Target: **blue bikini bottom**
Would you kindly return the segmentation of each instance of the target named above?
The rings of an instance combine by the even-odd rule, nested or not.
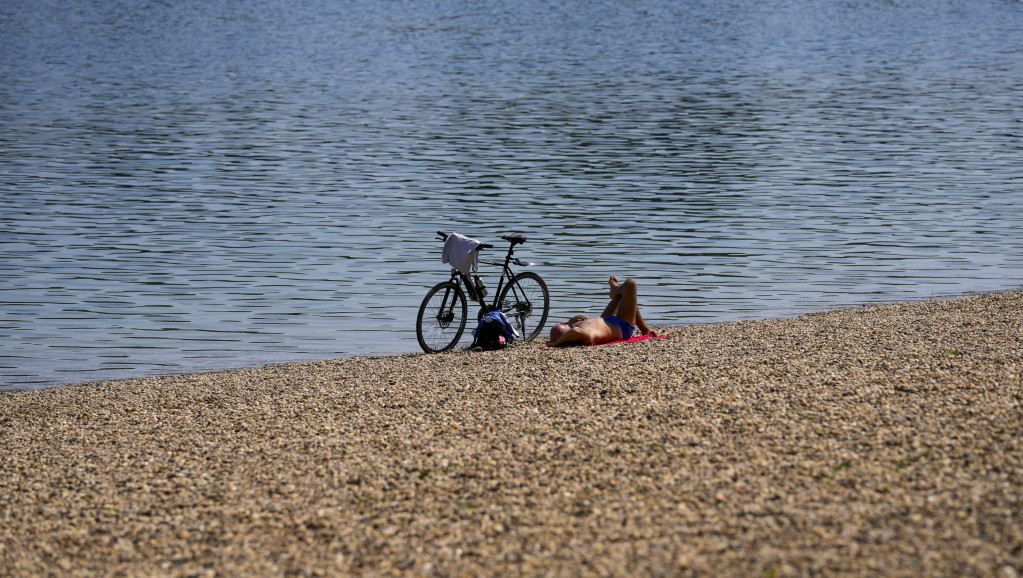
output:
[[[605,320],[620,327],[623,335],[623,340],[627,340],[631,338],[636,328],[631,324],[620,319],[613,315],[612,315],[605,318]]]

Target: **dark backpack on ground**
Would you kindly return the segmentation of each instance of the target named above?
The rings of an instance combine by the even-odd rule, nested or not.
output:
[[[488,313],[481,321],[474,333],[475,337],[471,348],[481,348],[484,350],[496,350],[505,348],[513,340],[512,336],[508,334],[502,321],[496,318],[492,317]]]

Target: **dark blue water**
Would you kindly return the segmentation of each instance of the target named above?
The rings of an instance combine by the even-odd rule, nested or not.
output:
[[[600,310],[608,274],[639,277],[645,317],[655,326],[786,316],[822,309],[1019,287],[1023,273],[1023,3],[1009,0],[834,1],[754,0],[600,2],[520,0],[189,1],[6,0],[0,8],[0,388],[42,387],[91,380],[240,367],[298,360],[417,351],[413,316],[428,287],[446,276],[434,230],[453,230],[496,244],[505,232],[529,236],[520,254],[547,263],[534,269],[549,282],[555,317]]]

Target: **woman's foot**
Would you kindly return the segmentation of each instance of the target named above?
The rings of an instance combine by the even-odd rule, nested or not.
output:
[[[609,295],[612,299],[617,296],[621,294],[621,289],[617,277],[612,274],[609,279],[609,284],[610,288]]]

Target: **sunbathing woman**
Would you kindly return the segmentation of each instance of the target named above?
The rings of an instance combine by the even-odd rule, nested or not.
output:
[[[566,323],[560,323],[552,326],[549,346],[556,347],[581,344],[592,345],[630,339],[638,326],[642,335],[657,335],[645,323],[638,309],[638,294],[636,281],[630,278],[620,285],[616,277],[612,275],[609,280],[611,300],[600,317],[591,318],[581,315],[574,316]]]

